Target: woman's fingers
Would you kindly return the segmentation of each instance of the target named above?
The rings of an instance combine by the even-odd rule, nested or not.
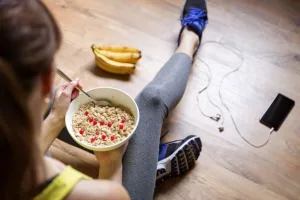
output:
[[[55,91],[55,97],[58,98],[61,94],[63,90],[67,87],[68,83],[66,83],[58,87]]]
[[[72,93],[71,100],[73,100],[79,96],[79,90],[75,88]],[[77,87],[81,88],[82,90],[83,88],[80,84],[79,82],[77,86]]]
[[[61,96],[63,92],[64,95],[62,96],[69,98],[70,102],[71,101],[78,97],[79,93],[79,91],[80,90],[76,89],[76,86],[80,88],[84,88],[79,84],[79,80],[77,77],[76,79],[69,83],[66,83],[57,88],[56,93],[56,95],[55,95],[57,98]]]
[[[53,103],[52,112],[60,119],[64,119],[65,116],[71,101],[78,96],[79,93],[78,90],[74,87],[79,86],[79,79],[76,79],[72,81],[72,82],[64,84],[57,88],[55,96],[55,99]]]
[[[71,96],[71,100],[73,100],[78,97],[79,93],[79,91],[80,90],[74,89]]]
[[[63,94],[64,94],[71,97],[71,95],[74,89],[75,89],[79,82],[79,80],[77,77],[76,79],[69,83],[67,87],[64,89]]]

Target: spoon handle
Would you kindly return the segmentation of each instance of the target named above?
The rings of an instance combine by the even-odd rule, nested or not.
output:
[[[72,82],[72,79],[71,79],[63,72],[59,69],[57,67],[57,71],[56,71],[59,76],[68,82]],[[86,95],[87,96],[94,101],[94,99],[87,93],[79,87],[76,86],[76,89],[80,91]]]

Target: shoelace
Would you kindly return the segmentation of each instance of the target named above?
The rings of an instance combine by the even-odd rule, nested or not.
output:
[[[185,26],[192,24],[197,21],[198,21],[201,28],[201,33],[204,30],[205,26],[208,22],[207,17],[207,12],[204,10],[203,10],[196,8],[190,8],[190,13],[183,18],[179,20],[181,21],[183,27],[187,27]]]

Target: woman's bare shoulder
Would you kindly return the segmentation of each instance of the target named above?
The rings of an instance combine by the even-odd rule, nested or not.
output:
[[[81,180],[83,181],[79,181],[71,192],[67,197],[66,200],[87,200],[85,199],[94,200],[130,200],[130,198],[127,192],[124,187],[120,184],[112,181],[100,180]]]

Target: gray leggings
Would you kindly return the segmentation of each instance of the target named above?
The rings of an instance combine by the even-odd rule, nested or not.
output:
[[[140,111],[140,122],[135,134],[130,141],[123,160],[123,184],[129,193],[132,200],[148,200],[153,199],[156,179],[156,173],[159,149],[160,135],[164,119],[167,117],[169,112],[177,105],[184,93],[192,64],[192,61],[189,56],[183,53],[177,53],[172,56],[155,77],[141,92],[136,98],[137,103]],[[58,138],[72,145],[82,148],[74,142],[65,129],[60,134]]]
[[[183,53],[177,53],[172,56],[155,77],[141,92],[136,98],[136,101],[140,111],[140,122],[135,134],[131,139],[125,155],[123,159],[123,184],[129,193],[132,200],[148,200],[153,199],[156,179],[156,173],[159,149],[160,137],[161,129],[164,121],[168,115],[169,112],[177,105],[184,93],[191,68],[192,64],[190,57]]]

